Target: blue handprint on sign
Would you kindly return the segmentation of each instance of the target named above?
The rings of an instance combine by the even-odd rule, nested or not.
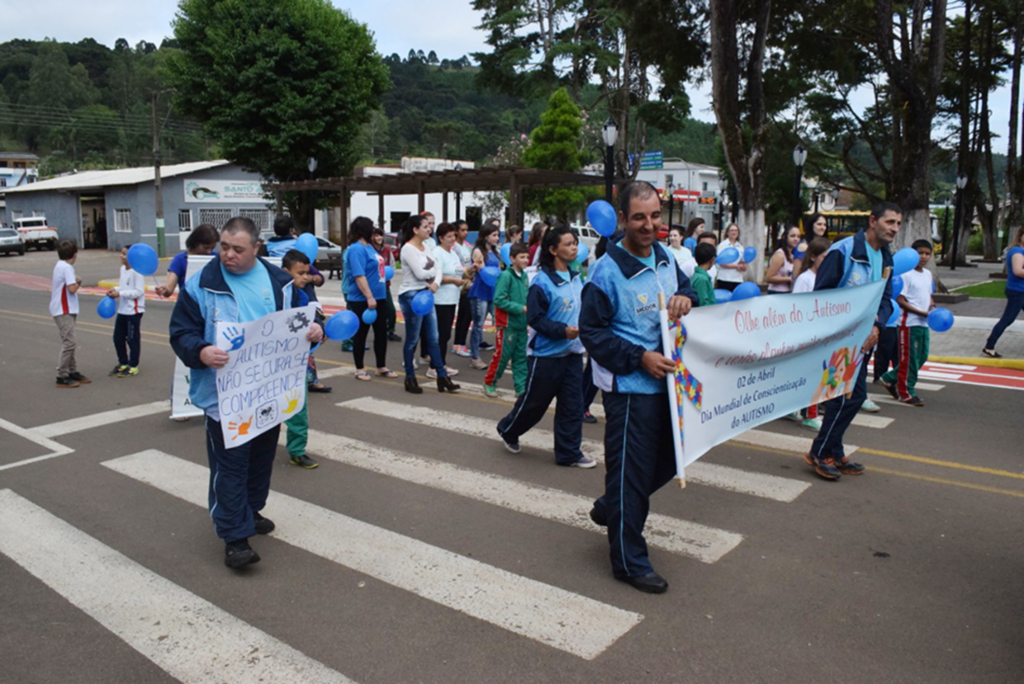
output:
[[[229,352],[237,350],[244,344],[245,340],[244,330],[240,330],[233,326],[226,329],[223,334],[226,339],[232,346],[228,350]]]

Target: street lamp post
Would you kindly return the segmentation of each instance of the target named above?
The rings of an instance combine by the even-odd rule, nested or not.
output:
[[[944,198],[943,202],[944,204],[944,218],[941,242],[941,248],[944,257],[948,255],[947,248],[947,238],[949,219],[949,212],[951,205],[951,196],[947,194]]]
[[[315,234],[315,191],[310,190],[309,203],[309,219],[308,226],[310,234]],[[307,167],[309,171],[309,177],[310,181],[314,180],[314,175],[318,165],[317,157],[310,157],[307,163]]]
[[[728,187],[728,177],[720,173],[718,183],[719,196],[718,201],[718,238],[720,244],[724,230],[724,210]]]
[[[807,150],[802,144],[798,143],[794,149],[792,156],[796,169],[796,176],[793,199],[793,225],[798,225],[802,211],[801,192],[801,185],[803,170],[808,154]]]
[[[960,174],[956,181],[957,188],[953,235],[952,242],[952,249],[950,265],[951,270],[955,270],[958,249],[960,228],[964,220],[965,209],[963,205],[963,191],[967,184],[969,178],[964,174]]]
[[[606,199],[610,204],[613,200],[612,188],[614,180],[614,147],[616,143],[618,135],[618,127],[610,117],[602,129],[602,137],[606,147],[605,158],[605,181]]]
[[[461,219],[461,199],[462,191],[457,189],[455,196],[456,204],[455,216],[457,221]],[[454,170],[461,173],[463,169],[460,163],[455,163]]]
[[[671,229],[673,218],[674,197],[675,185],[672,181],[667,184],[667,190],[669,195],[668,218],[668,225],[669,229]]]

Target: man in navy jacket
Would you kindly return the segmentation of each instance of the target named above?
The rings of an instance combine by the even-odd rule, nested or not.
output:
[[[867,365],[880,333],[892,313],[892,286],[891,271],[893,259],[888,247],[896,237],[902,221],[902,209],[891,202],[883,202],[872,208],[867,229],[835,243],[830,249],[818,270],[815,281],[815,291],[857,286],[882,279],[886,269],[890,270],[872,332],[862,346],[864,357],[853,391],[848,398],[844,395],[825,402],[821,428],[805,459],[820,477],[829,480],[837,480],[843,475],[861,475],[864,471],[864,466],[849,460],[844,453],[843,440],[845,432],[867,397]]]
[[[661,224],[661,202],[656,190],[648,183],[634,182],[621,191],[619,220],[625,231],[621,241],[609,241],[606,252],[589,272],[590,281],[583,290],[579,333],[592,361],[594,382],[603,392],[607,420],[605,436],[606,481],[604,495],[596,501],[590,517],[599,525],[607,526],[613,576],[646,593],[664,593],[669,584],[651,568],[643,533],[651,495],[675,476],[674,452],[666,377],[676,366],[662,351],[658,302],[660,293],[666,299],[669,316],[677,320],[697,304],[697,297],[672,255],[656,241]]]

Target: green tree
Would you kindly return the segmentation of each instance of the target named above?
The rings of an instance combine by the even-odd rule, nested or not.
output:
[[[182,49],[170,61],[171,81],[176,88],[175,107],[202,122],[228,158],[268,178],[281,181],[306,179],[308,158],[318,159],[318,176],[348,175],[359,158],[360,127],[369,121],[389,80],[368,29],[324,0],[183,0],[174,23],[175,38]],[[297,221],[309,215],[305,197],[295,194],[284,197]]]
[[[548,102],[548,108],[542,115],[540,125],[531,132],[530,144],[523,153],[522,159],[524,164],[533,168],[572,172],[578,171],[580,167],[580,136],[583,126],[579,109],[571,99],[565,88],[560,88],[553,93]],[[558,189],[529,191],[525,196],[525,208],[567,220],[571,214],[578,212],[587,197],[581,189]]]

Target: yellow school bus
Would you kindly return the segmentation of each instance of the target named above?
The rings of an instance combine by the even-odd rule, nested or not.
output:
[[[835,210],[817,212],[826,218],[828,225],[826,237],[834,241],[850,236],[867,227],[870,211]],[[805,232],[809,227],[808,223],[811,213],[807,213],[801,217],[801,230]]]

